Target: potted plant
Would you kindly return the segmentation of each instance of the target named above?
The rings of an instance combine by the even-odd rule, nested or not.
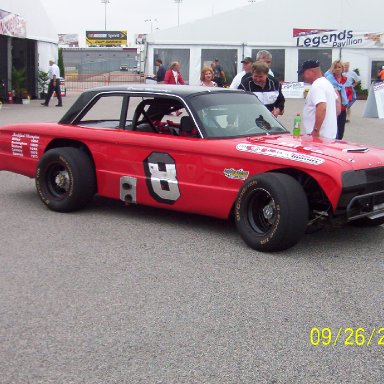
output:
[[[45,99],[48,89],[48,81],[49,79],[48,72],[47,72],[40,70],[38,72],[38,90],[40,97],[40,99]]]
[[[15,100],[21,102],[23,90],[25,90],[26,80],[27,78],[26,73],[26,69],[24,68],[18,69],[14,67],[12,69],[12,85],[15,92]]]
[[[358,100],[367,100],[368,94],[368,89],[364,89],[362,88],[360,83],[355,87],[356,95]]]
[[[21,92],[22,105],[23,104],[30,104],[30,100],[31,98],[29,94],[27,89],[23,88]]]
[[[358,84],[354,87],[356,94],[357,100],[367,100],[368,94],[368,89],[366,89],[362,88],[361,83],[362,82],[358,82]],[[357,68],[353,70],[357,75],[360,75],[359,69]]]

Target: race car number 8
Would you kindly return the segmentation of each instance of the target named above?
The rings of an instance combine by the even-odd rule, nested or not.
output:
[[[168,153],[152,152],[144,161],[144,167],[148,189],[152,197],[156,200],[163,203],[172,204],[176,202],[180,196],[180,192],[177,178],[175,161]]]

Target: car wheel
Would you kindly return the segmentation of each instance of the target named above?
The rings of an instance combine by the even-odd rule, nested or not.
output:
[[[360,227],[373,227],[378,226],[384,224],[384,215],[383,217],[379,217],[374,219],[369,219],[371,218],[366,217],[359,219],[351,221],[350,223],[355,226]]]
[[[299,183],[292,177],[281,173],[266,173],[258,175],[252,177],[245,182],[239,192],[235,206],[235,219],[238,231],[247,245],[256,250],[268,252],[279,251],[289,248],[296,244],[305,232],[308,221],[309,211],[307,198],[303,189]]]
[[[90,200],[96,192],[96,181],[94,167],[89,156],[78,149],[69,147],[57,148],[49,150],[43,155],[38,164],[35,176],[36,186],[39,195],[44,204],[51,210],[61,212],[70,212],[84,207]]]

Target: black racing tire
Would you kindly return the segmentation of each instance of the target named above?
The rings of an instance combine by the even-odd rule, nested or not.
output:
[[[235,205],[235,220],[237,228],[241,236],[248,246],[256,250],[264,252],[273,252],[285,250],[295,245],[301,238],[304,234],[307,226],[309,215],[308,201],[302,186],[292,177],[288,175],[280,173],[263,173],[265,174],[256,175],[247,180],[240,189]]]
[[[36,170],[35,179],[37,191],[39,196],[43,202],[49,209],[59,212],[68,212],[77,210],[83,208],[92,198],[96,191],[96,180],[94,166],[89,156],[85,153],[78,149],[70,147],[50,149],[43,155],[39,162]]]
[[[384,215],[383,217],[379,217],[374,219],[369,219],[371,218],[366,217],[359,219],[351,221],[350,223],[355,226],[360,227],[375,227],[384,224]]]

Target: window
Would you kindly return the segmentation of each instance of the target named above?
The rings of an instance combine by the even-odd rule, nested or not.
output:
[[[189,115],[182,102],[177,99],[172,98],[150,97],[131,97],[128,113],[128,118],[130,120],[130,129],[139,132],[147,132],[179,136],[184,136],[197,137],[198,133],[194,126],[193,120]]]
[[[266,49],[271,53],[272,57],[272,62],[271,69],[274,74],[274,77],[279,81],[284,81],[285,73],[285,50],[283,49]],[[253,49],[252,52],[252,58],[256,59],[257,52],[262,49]]]
[[[371,72],[371,81],[379,80],[378,79],[378,74],[384,65],[384,60],[380,60],[382,61],[372,61]]]
[[[120,123],[122,107],[124,98],[124,95],[106,95],[101,96],[92,106],[85,114],[78,123],[78,125],[84,126],[104,128],[112,128],[116,129],[121,127]]]
[[[237,68],[236,64],[238,59],[237,56],[237,49],[201,49],[201,69],[204,66],[210,66],[212,62],[215,58],[219,58],[219,63],[222,67],[226,77],[227,84],[231,84],[232,80],[237,73]]]
[[[332,63],[332,49],[298,49],[298,70],[304,61],[309,60],[319,60],[321,69],[324,74],[330,67]],[[302,76],[300,76],[298,81],[302,81]]]
[[[188,85],[189,81],[189,75],[190,53],[190,49],[162,49],[156,48],[158,49],[154,49],[154,58],[160,58],[167,70],[169,66],[173,61],[178,61],[180,64],[180,71],[184,80]]]
[[[277,121],[264,105],[260,103],[255,95],[247,93],[240,93],[225,92],[213,96],[209,94],[197,95],[191,99],[191,103],[196,111],[202,128],[208,138],[213,138],[236,137],[253,135],[278,134],[287,133],[286,129]]]

